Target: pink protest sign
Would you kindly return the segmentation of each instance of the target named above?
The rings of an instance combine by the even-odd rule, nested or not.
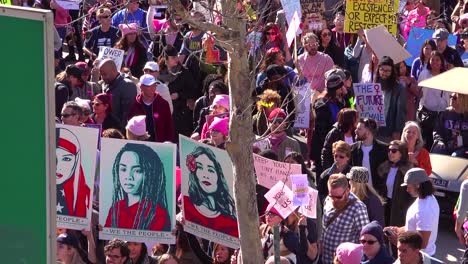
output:
[[[300,213],[305,216],[311,218],[317,218],[317,201],[318,191],[310,187],[308,189],[309,203],[308,205],[302,206],[300,207],[299,212]]]
[[[279,181],[263,196],[268,200],[269,204],[273,206],[280,214],[283,219],[287,218],[298,206],[293,206],[293,194],[290,188],[281,181]]]
[[[279,181],[285,182],[286,185],[290,188],[292,187],[290,177],[288,177],[292,174],[302,174],[301,166],[298,164],[292,164],[280,162],[268,159],[255,154],[254,155],[254,165],[258,184],[259,184],[267,188],[271,188]]]
[[[353,85],[355,96],[355,108],[360,114],[361,118],[370,118],[375,119],[379,126],[385,126],[384,103],[383,93],[382,92],[380,83],[355,83]]]

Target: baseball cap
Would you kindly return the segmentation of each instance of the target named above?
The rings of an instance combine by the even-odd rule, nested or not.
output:
[[[342,87],[346,78],[346,76],[343,70],[339,69],[334,69],[327,71],[325,74],[326,84],[326,88],[329,90],[335,90]]]
[[[147,86],[149,86],[153,85],[157,83],[157,80],[154,78],[155,77],[149,74],[145,74],[140,77],[140,84]]]
[[[412,168],[406,172],[404,179],[404,182],[400,185],[402,186],[406,186],[409,184],[419,184],[430,180],[424,169],[418,168]]]
[[[360,167],[354,166],[356,167],[352,167],[351,169],[346,175],[347,178],[355,182],[362,183],[367,183],[369,178],[369,172],[367,168],[365,167]]]
[[[438,40],[444,40],[448,39],[449,33],[446,29],[442,28],[437,29],[434,33],[433,32],[432,38]]]
[[[56,242],[60,242],[59,243],[68,245],[75,248],[78,248],[79,244],[78,238],[75,236],[71,234],[67,233],[62,233],[64,234],[60,234],[56,239]]]
[[[149,70],[153,72],[159,72],[159,67],[158,63],[157,63],[153,61],[147,61],[143,69],[144,70],[148,69]]]

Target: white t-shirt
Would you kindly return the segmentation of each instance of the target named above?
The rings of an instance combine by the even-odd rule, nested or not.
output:
[[[387,190],[387,197],[391,199],[393,194],[393,190],[396,176],[398,169],[397,167],[392,167],[388,173],[386,182]]]
[[[370,161],[369,156],[370,151],[373,149],[373,145],[367,146],[362,145],[361,148],[363,152],[363,155],[362,166],[367,168],[369,172],[369,179],[368,184],[372,186],[373,186],[372,181],[372,177]]]
[[[344,136],[344,141],[350,145],[352,145],[354,142],[353,137],[350,137]]]
[[[424,199],[417,198],[413,204],[409,208],[406,215],[405,230],[408,231],[431,231],[428,243],[426,248],[421,250],[431,256],[435,254],[436,250],[436,246],[435,243],[437,238],[438,230],[438,226],[440,210],[438,203],[436,199],[432,194]]]

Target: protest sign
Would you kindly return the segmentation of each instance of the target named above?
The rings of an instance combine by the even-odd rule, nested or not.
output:
[[[5,5],[11,5],[11,0],[0,0],[0,4]]]
[[[325,7],[324,0],[300,0],[302,15],[301,19],[303,22],[303,30],[320,30],[326,26],[326,22],[324,19],[323,12],[325,11]]]
[[[56,3],[62,7],[63,9],[70,10],[79,10],[79,7],[81,0],[56,0]]]
[[[408,38],[406,45],[406,50],[410,53],[411,57],[405,60],[406,65],[411,66],[414,60],[420,56],[421,49],[425,41],[432,38],[432,34],[436,31],[431,29],[426,29],[413,27],[410,32]],[[448,41],[448,46],[455,46],[457,41],[457,37],[453,34],[449,34]]]
[[[281,0],[281,4],[283,8],[285,14],[286,20],[289,26],[292,24],[292,21],[295,14],[297,12],[299,18],[301,18],[301,5],[300,0]]]
[[[291,175],[292,188],[293,196],[293,205],[295,206],[308,205],[309,203],[308,186],[308,182],[307,175],[305,174],[293,174],[295,175]]]
[[[464,81],[459,81],[467,78],[465,77],[468,76],[468,68],[459,67],[455,67],[451,69],[428,79],[422,81],[417,84],[421,87],[426,87],[455,93],[468,94],[468,82]]]
[[[365,118],[371,118],[375,119],[379,126],[385,126],[384,106],[383,93],[382,95],[381,85],[378,83],[354,83],[353,85],[355,96],[355,109],[360,113],[360,117]]]
[[[56,191],[57,203],[56,207],[57,219],[57,227],[78,230],[90,230],[94,182],[96,167],[97,148],[99,135],[99,129],[56,124]]]
[[[311,99],[312,94],[313,92],[310,88],[310,83],[305,83],[304,85],[295,87],[296,93],[296,98],[295,96],[296,104],[296,109],[295,116],[294,127],[299,128],[309,128],[310,124]]]
[[[97,60],[98,59],[101,61],[105,59],[112,59],[115,63],[117,67],[118,71],[119,70],[121,69],[124,56],[124,52],[125,53],[123,50],[107,47],[100,47],[98,56]]]
[[[292,42],[295,38],[298,32],[300,24],[300,20],[297,12],[295,12],[293,17],[291,23],[289,23],[288,31],[287,31],[286,35],[288,46],[288,47],[291,46]]]
[[[293,205],[293,193],[289,187],[285,185],[282,181],[279,181],[263,196],[268,200],[269,204],[277,210],[280,214],[283,219],[286,219],[298,206]]]
[[[271,188],[279,181],[285,182],[288,187],[292,187],[291,181],[289,179],[291,174],[301,174],[302,172],[300,164],[295,164],[285,163],[268,159],[258,155],[254,154],[254,166],[258,184],[259,184],[267,188]]]
[[[308,205],[302,206],[300,207],[299,212],[300,213],[305,216],[311,218],[317,218],[317,203],[318,191],[313,188],[309,187],[308,189],[309,203]]]
[[[368,29],[376,27],[380,25],[384,25],[392,35],[396,35],[397,31],[396,15],[398,12],[399,0],[371,0],[373,1],[365,0],[346,0],[346,5],[345,26],[344,31],[348,33],[357,33],[360,28],[364,29]]]
[[[412,56],[398,43],[395,37],[390,34],[385,26],[380,26],[365,30],[365,34],[368,42],[372,49],[380,60],[383,56],[387,56],[391,57],[395,64],[396,64]]]
[[[233,175],[232,164],[228,154],[225,150],[209,146],[179,135],[180,148],[181,172],[182,177],[181,184],[181,189],[183,208],[183,214],[185,221],[184,230],[196,236],[233,248],[239,248],[239,235],[235,205],[233,197]]]
[[[105,240],[116,238],[132,242],[153,242],[169,244],[175,244],[175,237],[171,232],[175,225],[175,167],[176,145],[168,143],[160,143],[102,138],[101,147],[100,186],[99,223],[103,226],[103,230],[99,232],[99,238]]]

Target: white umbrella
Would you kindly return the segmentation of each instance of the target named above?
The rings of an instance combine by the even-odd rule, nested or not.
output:
[[[463,94],[468,94],[468,68],[456,67],[449,70],[434,77],[422,81],[417,84],[421,87],[427,87],[445,91]]]

